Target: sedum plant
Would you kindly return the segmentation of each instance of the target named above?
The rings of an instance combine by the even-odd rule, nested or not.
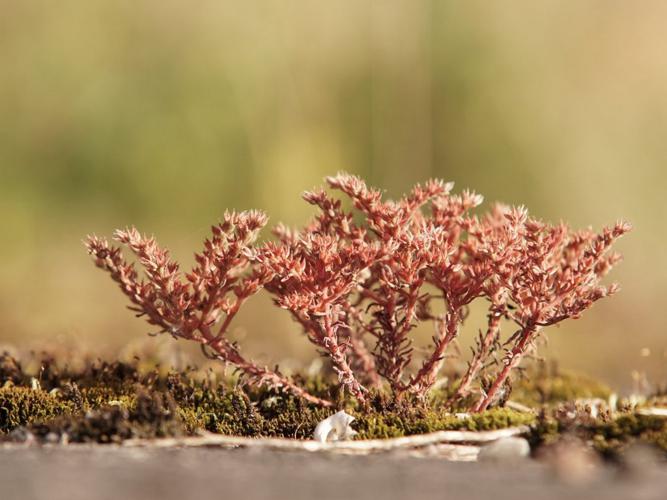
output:
[[[245,301],[263,289],[273,296],[276,305],[288,311],[318,351],[329,359],[342,388],[363,404],[370,388],[387,388],[396,400],[411,394],[423,399],[434,386],[458,338],[470,304],[478,300],[487,302],[488,314],[465,370],[453,384],[449,406],[470,400],[470,411],[483,411],[498,401],[511,373],[534,348],[544,328],[578,316],[598,300],[617,291],[618,285],[601,285],[601,279],[620,261],[620,255],[611,249],[613,243],[631,228],[621,221],[597,234],[591,230],[573,231],[566,224],[551,225],[529,216],[525,208],[495,204],[484,216],[471,213],[484,199],[471,191],[452,194],[453,184],[434,180],[416,186],[399,201],[384,200],[380,191],[370,188],[357,176],[342,174],[326,179],[330,189],[343,194],[339,198],[322,189],[304,193],[304,200],[317,208],[317,216],[298,231],[279,225],[274,229],[276,240],[257,244],[258,233],[268,220],[261,212],[227,213],[204,244],[203,251],[195,255],[197,265],[188,273],[181,273],[179,267],[155,241],[132,228],[116,232],[114,239],[132,252],[143,269],[142,275],[124,257],[120,248],[92,235],[85,244],[99,267],[107,271],[133,303],[130,308],[164,333],[200,343],[206,354],[237,368],[250,384],[283,389],[322,407],[332,403],[309,393],[285,375],[249,360],[227,336],[232,320]],[[426,354],[418,356],[412,341],[415,327],[424,321],[433,324],[433,342]],[[433,313],[436,301],[444,304],[444,313]],[[514,324],[508,335],[502,336],[501,325]]]

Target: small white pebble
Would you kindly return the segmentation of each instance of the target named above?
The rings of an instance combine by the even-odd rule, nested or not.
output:
[[[45,436],[44,441],[47,443],[51,444],[55,444],[59,442],[60,441],[60,437],[57,433],[53,432],[50,432]]]
[[[522,459],[526,457],[530,454],[530,445],[526,439],[519,437],[506,437],[493,442],[481,448],[478,458],[481,461],[504,461]]]
[[[342,410],[319,422],[314,431],[313,435],[313,439],[320,442],[331,442],[350,439],[358,433],[350,427],[351,422],[356,419]]]

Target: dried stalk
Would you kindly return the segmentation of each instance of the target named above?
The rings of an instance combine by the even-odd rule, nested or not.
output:
[[[473,444],[480,445],[489,443],[503,438],[525,434],[530,431],[527,426],[514,427],[490,431],[477,432],[471,431],[441,431],[425,434],[386,439],[327,442],[323,443],[311,440],[298,440],[282,438],[254,438],[231,436],[224,436],[210,433],[206,433],[200,436],[179,438],[168,438],[157,440],[129,440],[124,442],[123,446],[180,447],[200,447],[247,448],[273,450],[318,452],[322,451],[337,452],[354,452],[363,453],[384,452],[405,449],[412,449],[441,444]]]

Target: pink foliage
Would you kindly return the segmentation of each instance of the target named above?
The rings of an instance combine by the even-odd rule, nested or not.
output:
[[[576,317],[598,300],[614,293],[618,285],[602,286],[601,280],[621,258],[610,246],[631,227],[622,221],[598,234],[591,230],[573,231],[563,224],[551,225],[528,216],[526,209],[495,205],[484,216],[470,214],[484,199],[471,191],[451,195],[453,184],[434,180],[418,186],[398,201],[383,200],[380,190],[369,188],[360,178],[342,173],[326,180],[331,189],[342,192],[353,208],[346,211],[343,202],[321,189],[304,193],[304,199],[318,209],[313,221],[298,231],[276,226],[277,242],[254,243],[267,218],[257,211],[226,214],[196,257],[197,266],[186,275],[154,241],[132,229],[116,232],[115,239],[130,249],[145,271],[142,278],[119,250],[98,237],[89,237],[86,246],[100,268],[106,269],[133,303],[132,308],[162,332],[199,342],[208,354],[238,368],[251,383],[281,388],[322,406],[330,403],[310,394],[281,373],[256,364],[242,356],[238,346],[226,338],[232,320],[245,301],[264,288],[280,307],[290,312],[307,337],[331,363],[342,387],[363,403],[369,389],[387,385],[397,399],[409,392],[423,398],[435,383],[466,318],[469,304],[479,299],[488,303],[488,319],[466,368],[456,383],[450,405],[472,394],[478,394],[471,409],[480,411],[495,403],[510,374],[532,348],[545,327]],[[435,331],[431,348],[425,355],[418,356],[413,345],[413,331],[420,322],[432,322]],[[501,324],[507,319],[516,325],[515,331],[501,342]],[[444,314],[432,313],[434,301],[444,301]],[[479,384],[483,373],[491,383]]]

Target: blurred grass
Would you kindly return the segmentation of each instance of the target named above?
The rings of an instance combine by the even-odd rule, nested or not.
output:
[[[86,233],[109,234],[114,227],[134,224],[156,236],[187,262],[211,224],[227,208],[263,208],[276,220],[299,225],[310,212],[298,195],[341,168],[359,174],[394,196],[433,175],[482,192],[487,199],[526,204],[539,217],[598,227],[623,216],[635,223],[636,231],[620,244],[627,260],[613,276],[624,284],[622,293],[551,334],[550,355],[619,384],[628,383],[631,369],[646,370],[654,380],[666,378],[667,352],[663,306],[667,276],[664,190],[667,153],[667,72],[664,27],[667,4],[659,1],[510,2],[396,1],[259,1],[237,2],[0,0],[0,259],[0,341],[23,344],[48,341],[87,343],[96,348],[121,346],[147,329],[122,310],[123,298],[89,262],[79,242]],[[283,312],[272,310],[264,296],[237,323],[247,349],[270,358],[307,356],[312,352]]]

